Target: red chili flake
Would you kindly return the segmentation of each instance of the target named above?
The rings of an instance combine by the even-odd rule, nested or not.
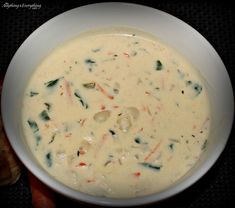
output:
[[[83,162],[81,162],[80,161],[79,166],[86,166],[87,164]]]
[[[136,172],[135,171],[134,176],[138,177],[142,174],[140,172]]]

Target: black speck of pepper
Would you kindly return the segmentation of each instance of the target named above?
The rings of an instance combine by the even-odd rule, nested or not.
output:
[[[182,90],[181,93],[184,94],[184,90]]]
[[[111,129],[109,129],[109,132],[112,133],[110,134],[114,136],[115,135],[117,134]]]
[[[194,134],[190,135],[195,138],[195,135]]]
[[[80,153],[79,149],[77,152],[77,157],[79,157]]]
[[[186,86],[193,84],[192,83],[192,81],[191,80],[187,80],[186,82]]]

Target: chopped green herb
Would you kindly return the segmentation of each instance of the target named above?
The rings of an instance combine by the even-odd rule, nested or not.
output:
[[[172,138],[169,138],[169,141],[177,143],[180,143],[180,140]],[[180,136],[183,138],[183,135]]]
[[[46,121],[50,120],[50,116],[49,118],[48,114],[46,110],[44,110],[39,114],[41,115],[39,115],[42,120]]]
[[[88,67],[90,68],[88,68],[91,73],[94,63],[95,65],[96,63],[94,60],[90,59],[85,59],[85,63],[90,66]]]
[[[89,64],[93,64],[96,63],[94,60],[90,59],[86,59],[85,62],[85,63]]]
[[[57,79],[49,81],[43,84],[47,85],[45,86],[49,88],[55,86],[58,82],[60,78],[57,78]]]
[[[201,150],[205,150],[208,142],[209,141],[205,140],[201,147]]]
[[[174,148],[174,144],[172,143],[171,142],[168,146],[170,150],[173,150]]]
[[[87,103],[84,101],[80,94],[78,90],[77,89],[74,93],[74,94],[79,100],[82,106],[86,109],[89,107]]]
[[[51,167],[52,165],[52,156],[51,152],[48,152],[46,155],[46,163],[48,167]]]
[[[147,162],[141,162],[143,163],[138,163],[141,165],[146,168],[148,168],[158,171],[160,170],[162,166],[157,166]]]
[[[157,60],[156,63],[156,68],[154,68],[158,71],[163,69],[163,66],[160,60]]]
[[[116,94],[120,93],[119,92],[119,89],[115,88],[113,88],[113,92]]]
[[[41,136],[39,134],[35,134],[36,144],[36,146],[38,146],[40,141],[41,141]]]
[[[47,110],[49,111],[51,108],[51,104],[49,103],[44,103],[44,105],[45,105]]]
[[[37,124],[34,120],[28,119],[28,121],[27,121],[30,127],[33,131],[33,133],[37,132],[39,129]]]
[[[109,132],[112,134],[110,135],[115,135],[116,133],[111,129],[109,129]]]
[[[84,87],[88,89],[92,89],[95,88],[95,82],[90,82],[92,83],[84,83],[83,86]]]
[[[141,142],[141,138],[137,137],[133,140],[138,144],[142,143]]]
[[[196,83],[193,85],[193,88],[195,91],[198,96],[200,94],[202,90],[202,86]]]
[[[30,92],[29,96],[32,97],[38,95],[39,93],[34,91],[30,91]]]
[[[92,52],[96,53],[97,52],[101,51],[101,49],[99,48],[95,48],[97,49],[92,49]]]

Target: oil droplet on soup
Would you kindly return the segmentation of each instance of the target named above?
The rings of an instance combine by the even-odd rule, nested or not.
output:
[[[143,32],[125,28],[110,28],[86,33],[58,47],[41,62],[30,79],[24,94],[22,117],[22,125],[27,142],[36,158],[43,168],[59,181],[79,191],[93,195],[117,198],[129,198],[159,192],[169,187],[188,172],[198,160],[207,145],[211,119],[209,102],[204,81],[200,74],[187,60],[174,50],[154,37]]]

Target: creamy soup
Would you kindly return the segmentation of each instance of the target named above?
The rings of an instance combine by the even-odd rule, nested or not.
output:
[[[38,161],[45,170],[59,181],[76,190],[93,195],[120,198],[125,198],[141,196],[162,191],[174,183],[187,173],[199,159],[200,155],[205,149],[207,144],[211,121],[208,98],[205,83],[197,70],[177,52],[152,36],[136,30],[121,28],[112,28],[86,33],[62,45],[51,52],[36,69],[31,78],[24,93],[22,120],[23,128],[28,145]]]

